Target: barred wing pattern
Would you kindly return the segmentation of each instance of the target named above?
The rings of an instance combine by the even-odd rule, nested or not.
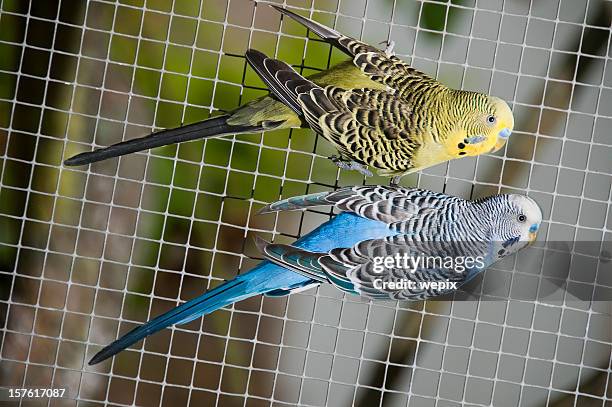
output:
[[[389,186],[377,185],[375,186],[355,186],[342,188],[331,192],[325,192],[293,197],[270,204],[261,209],[259,213],[268,213],[280,211],[296,210],[320,206],[331,205],[344,212],[351,212],[365,218],[382,222],[399,231],[405,232],[404,224],[409,220],[415,221],[419,218],[424,218],[439,211],[443,211],[453,218],[453,214],[465,207],[469,202],[459,198],[432,191],[414,188],[406,188],[398,186]],[[425,225],[420,223],[421,228]]]
[[[412,125],[412,111],[408,104],[387,91],[371,89],[358,89],[346,90],[331,86],[323,88],[304,78],[284,62],[267,57],[259,51],[250,49],[246,53],[247,60],[268,86],[272,93],[305,119],[311,128],[334,144],[344,158],[377,168],[382,174],[389,175],[403,174],[413,168],[412,157],[420,145],[418,140],[410,135],[409,129]]]
[[[489,243],[481,241],[462,241],[458,242],[424,241],[415,240],[405,234],[389,237],[363,241],[350,248],[339,248],[326,253],[311,252],[288,245],[278,244],[267,244],[260,240],[258,245],[266,257],[273,262],[321,282],[328,282],[345,292],[375,299],[419,300],[441,295],[454,291],[484,267],[455,268],[454,259],[470,257],[474,259],[479,257],[486,258],[489,250]],[[391,267],[376,264],[376,258],[398,258]],[[420,265],[415,266],[409,258],[420,260]],[[445,283],[447,288],[431,284],[432,282]]]
[[[399,97],[405,99],[410,95],[419,93],[422,87],[433,87],[441,90],[447,88],[427,75],[415,69],[394,55],[390,55],[372,46],[350,37],[344,35],[326,26],[281,7],[274,5],[270,5],[278,11],[303,25],[327,42],[341,50],[353,58],[353,63],[372,79],[389,87]]]
[[[308,92],[313,89],[321,89],[320,87],[300,75],[290,66],[284,62],[273,58],[269,58],[261,52],[253,49],[248,49],[245,54],[247,61],[268,87],[271,93],[297,113],[299,116],[303,116],[302,107],[298,101],[299,93]]]
[[[413,168],[412,159],[421,142],[410,135],[412,110],[405,102],[386,91],[367,89],[344,90],[336,87],[328,87],[324,89],[314,89],[299,96],[307,122],[328,140],[337,146],[340,153],[347,158],[378,169],[389,175],[402,174]]]
[[[467,280],[474,272],[457,273],[436,263],[424,264],[413,273],[404,267],[385,267],[384,273],[376,272],[374,258],[381,257],[409,256],[415,258],[436,256],[442,258],[449,256],[454,258],[458,256],[487,257],[490,245],[483,234],[469,232],[479,229],[477,224],[459,226],[457,220],[460,213],[464,213],[471,203],[462,199],[426,190],[405,188],[394,186],[354,186],[333,191],[294,197],[271,204],[261,210],[265,213],[326,205],[332,205],[343,212],[351,212],[365,218],[385,223],[396,235],[378,239],[365,240],[350,248],[339,248],[326,253],[311,252],[288,245],[270,244],[260,239],[257,244],[268,259],[318,281],[328,281],[344,291],[373,298],[412,299],[422,299],[447,292],[430,287],[408,287],[401,289],[380,289],[374,282],[411,281],[443,281],[455,282],[459,285]],[[436,240],[444,236],[444,241]]]

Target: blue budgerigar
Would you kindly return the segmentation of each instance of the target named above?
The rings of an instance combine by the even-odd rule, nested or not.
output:
[[[291,245],[271,244],[260,239],[256,242],[267,259],[252,269],[134,329],[96,354],[89,363],[96,364],[112,356],[143,338],[171,325],[186,323],[228,305],[256,295],[281,296],[329,282],[342,291],[375,299],[423,300],[451,292],[500,259],[519,250],[534,240],[542,219],[540,208],[531,198],[521,195],[498,195],[472,201],[420,189],[408,189],[396,186],[355,186],[327,192],[295,197],[274,203],[263,208],[261,212],[266,213],[327,205],[333,205],[340,213]]]

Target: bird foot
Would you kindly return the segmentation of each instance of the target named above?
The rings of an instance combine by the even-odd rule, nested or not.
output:
[[[348,161],[344,160],[340,157],[336,156],[331,156],[330,159],[336,166],[342,169],[349,170],[356,170],[361,174],[368,177],[373,176],[373,173],[367,169],[367,167],[361,164],[354,161]]]
[[[395,176],[391,178],[390,182],[390,186],[399,186],[399,184],[401,180],[402,176],[400,174],[399,176]]]
[[[395,41],[391,40],[387,40],[389,41],[384,41],[379,44],[386,44],[386,48],[385,48],[384,52],[387,57],[391,57],[396,55],[395,54],[394,49],[396,44]]]

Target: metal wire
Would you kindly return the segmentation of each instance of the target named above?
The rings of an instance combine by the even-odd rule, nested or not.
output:
[[[0,182],[2,341],[0,345],[0,387],[65,387],[70,400],[124,405],[227,404],[373,405],[458,406],[608,405],[610,401],[610,302],[570,298],[492,301],[469,296],[425,303],[371,303],[324,286],[282,299],[253,298],[186,325],[166,329],[106,363],[91,368],[85,363],[101,347],[133,327],[251,267],[258,256],[250,237],[270,234],[278,241],[292,241],[331,216],[326,210],[255,217],[260,206],[287,196],[362,183],[386,183],[383,178],[366,179],[337,169],[325,159],[333,150],[306,130],[206,140],[137,154],[84,168],[63,168],[60,161],[71,154],[205,117],[220,109],[229,109],[267,92],[241,57],[248,46],[264,50],[309,73],[335,64],[341,56],[293,23],[283,20],[271,8],[245,0],[79,1],[1,3],[0,45],[7,62],[0,63],[2,178]],[[373,44],[390,39],[398,43],[398,55],[450,85],[495,94],[511,102],[518,123],[506,150],[494,155],[454,161],[405,178],[402,183],[472,198],[499,192],[523,192],[537,200],[546,215],[541,239],[586,242],[600,251],[610,250],[610,171],[612,167],[612,68],[610,64],[610,1],[383,1],[329,0],[286,4],[338,29]],[[482,286],[497,272],[510,274],[510,290],[521,278],[534,277],[539,289],[544,284],[532,264],[513,257],[484,274]],[[611,288],[608,263],[597,256],[592,288]],[[577,244],[572,250],[574,257],[585,254]],[[582,264],[572,258],[569,268]]]

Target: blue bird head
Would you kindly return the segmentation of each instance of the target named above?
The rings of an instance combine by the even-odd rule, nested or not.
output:
[[[494,226],[493,234],[497,243],[494,247],[495,253],[491,253],[498,258],[504,257],[517,251],[531,243],[536,239],[542,218],[542,213],[536,202],[532,199],[523,195],[514,194],[510,195],[500,195],[493,198],[497,207],[493,222]]]

